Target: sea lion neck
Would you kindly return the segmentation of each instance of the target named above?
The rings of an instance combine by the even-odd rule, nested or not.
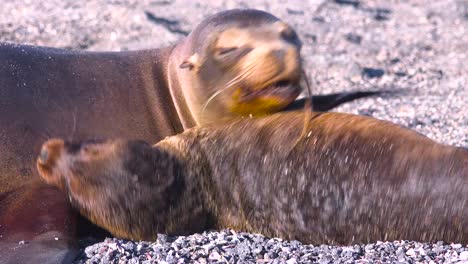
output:
[[[193,114],[194,109],[191,109],[187,100],[186,96],[195,96],[192,94],[187,94],[190,87],[183,87],[184,83],[186,85],[195,86],[196,84],[191,83],[181,71],[180,66],[184,57],[181,53],[183,53],[183,49],[180,47],[186,45],[185,40],[182,43],[170,49],[170,53],[166,55],[167,57],[167,62],[166,66],[164,70],[167,77],[167,86],[171,96],[175,109],[180,120],[181,125],[183,128],[183,130],[191,128],[197,125],[197,123]]]
[[[170,69],[169,71],[171,55],[176,46],[175,45],[164,48],[138,51],[135,52],[134,60],[140,60],[144,57],[144,62],[139,61],[141,78],[142,84],[140,88],[145,96],[145,100],[146,108],[150,111],[153,125],[156,129],[162,124],[169,124],[171,131],[168,135],[176,134],[182,132],[188,126],[190,127],[194,125],[185,120],[190,120],[190,112],[183,116],[178,109],[179,101],[184,100],[179,93],[180,85],[176,75],[174,75]]]
[[[188,199],[183,197],[183,195],[188,195],[189,199],[198,199],[198,203],[203,206],[205,213],[205,225],[209,228],[231,228],[239,230],[252,230],[249,222],[245,214],[242,198],[242,184],[239,180],[239,171],[236,165],[236,152],[233,157],[230,153],[218,152],[212,151],[211,146],[222,146],[222,142],[229,142],[224,133],[227,132],[220,127],[215,125],[196,127],[186,131],[181,134],[167,138],[153,146],[154,150],[163,152],[177,158],[178,161],[182,162],[185,168],[182,173],[187,182],[194,184],[202,192],[190,194],[189,189],[185,189],[180,199]],[[191,210],[185,209],[186,212]],[[224,175],[220,177],[216,175]]]
[[[167,210],[160,208],[153,221],[157,222],[156,229],[152,233],[147,234],[156,235],[155,231],[173,235],[186,235],[195,232],[200,232],[214,226],[213,213],[213,207],[210,201],[209,192],[200,192],[200,190],[207,188],[207,181],[210,176],[209,167],[203,153],[200,152],[195,140],[183,134],[166,138],[145,151],[151,151],[151,167],[146,166],[148,162],[136,160],[130,158],[127,162],[129,171],[135,171],[137,175],[141,169],[146,167],[147,171],[142,173],[148,174],[141,178],[151,178],[162,183],[157,185],[160,188],[166,183],[166,189],[170,191],[160,197],[164,197],[165,202],[154,200],[155,204],[163,204],[167,205]],[[138,146],[133,150],[139,153],[139,155],[131,155],[128,157],[141,157],[144,150]],[[152,188],[151,194],[159,197],[160,190]],[[189,133],[194,134],[197,130],[189,130]]]
[[[174,161],[178,163],[179,174],[185,179],[185,186],[183,192],[179,194],[179,201],[192,200],[197,202],[192,204],[193,209],[188,209],[188,202],[181,202],[182,209],[181,213],[188,212],[193,212],[193,217],[199,216],[197,222],[194,226],[209,228],[215,227],[218,223],[214,220],[218,214],[217,197],[217,193],[213,184],[212,177],[211,165],[204,152],[205,151],[200,144],[200,140],[205,136],[204,129],[196,127],[186,131],[179,135],[168,137],[154,145],[152,148],[156,156],[162,156],[171,157]],[[185,224],[183,222],[177,229],[179,234],[183,229],[179,228]],[[198,190],[205,190],[202,193]],[[173,218],[177,221],[178,218]]]

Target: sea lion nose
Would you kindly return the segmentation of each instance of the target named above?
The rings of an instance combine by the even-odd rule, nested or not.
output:
[[[47,141],[43,144],[38,157],[37,162],[42,165],[46,165],[49,166],[55,163],[54,160],[59,158],[62,152],[64,145],[65,144],[63,140],[59,139],[52,139]]]
[[[41,151],[39,156],[39,160],[42,164],[46,164],[47,162],[49,152],[47,148],[45,147],[43,147]]]

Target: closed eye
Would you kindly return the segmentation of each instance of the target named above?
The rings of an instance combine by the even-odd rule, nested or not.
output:
[[[225,48],[218,48],[217,50],[217,54],[220,55],[224,55],[231,52],[236,50],[237,49],[239,48],[237,47],[227,47]]]
[[[97,155],[99,153],[99,149],[95,146],[88,145],[84,145],[82,148],[83,152],[89,155]]]

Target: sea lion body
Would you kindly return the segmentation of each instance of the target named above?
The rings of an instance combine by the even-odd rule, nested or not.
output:
[[[241,114],[235,106],[241,103],[256,115],[255,105],[259,106],[261,114],[279,110],[293,101],[301,91],[297,86],[301,69],[299,53],[301,43],[297,40],[284,39],[281,32],[293,30],[272,15],[258,10],[231,10],[209,17],[186,38],[171,47],[150,50],[123,52],[83,52],[10,44],[0,44],[0,244],[1,258],[11,262],[44,262],[33,254],[29,254],[27,247],[40,247],[35,251],[52,252],[48,244],[55,244],[60,248],[67,248],[75,239],[75,219],[63,194],[41,182],[35,169],[35,156],[44,140],[54,137],[80,140],[96,136],[136,138],[154,142],[194,126]],[[225,47],[223,32],[236,29],[245,33],[251,30],[268,33],[266,37],[256,39],[252,34],[237,46]],[[268,72],[255,71],[262,76],[251,75],[231,81],[235,77],[242,73],[247,61],[255,61],[261,65],[270,65]],[[19,254],[10,249],[18,247],[19,241],[26,241]],[[257,100],[270,102],[270,106],[262,107]],[[222,91],[220,96],[213,96],[217,91]],[[51,253],[44,261],[56,255]],[[292,54],[286,58],[282,53]]]
[[[47,141],[38,162],[38,168],[45,181],[67,192],[73,204],[86,216],[118,237],[149,240],[154,239],[157,233],[182,234],[201,231],[210,228],[231,228],[310,243],[346,244],[401,239],[424,241],[444,240],[448,242],[467,243],[468,209],[466,205],[468,192],[468,150],[439,144],[415,132],[387,122],[366,117],[335,113],[313,113],[307,123],[306,132],[301,134],[305,113],[289,112],[262,118],[244,119],[190,130],[162,141],[153,146],[141,141],[109,140],[98,143],[67,144],[60,140]]]

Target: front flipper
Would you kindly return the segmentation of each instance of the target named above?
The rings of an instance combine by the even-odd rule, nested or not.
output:
[[[324,95],[318,95],[312,96],[312,105],[313,111],[318,111],[323,112],[328,111],[334,108],[339,106],[344,103],[350,102],[355,100],[368,97],[388,95],[393,95],[403,93],[399,90],[385,90],[383,91],[356,91],[350,92],[336,93]],[[308,98],[302,98],[297,100],[288,106],[284,111],[289,111],[300,110],[304,109],[305,103]]]

